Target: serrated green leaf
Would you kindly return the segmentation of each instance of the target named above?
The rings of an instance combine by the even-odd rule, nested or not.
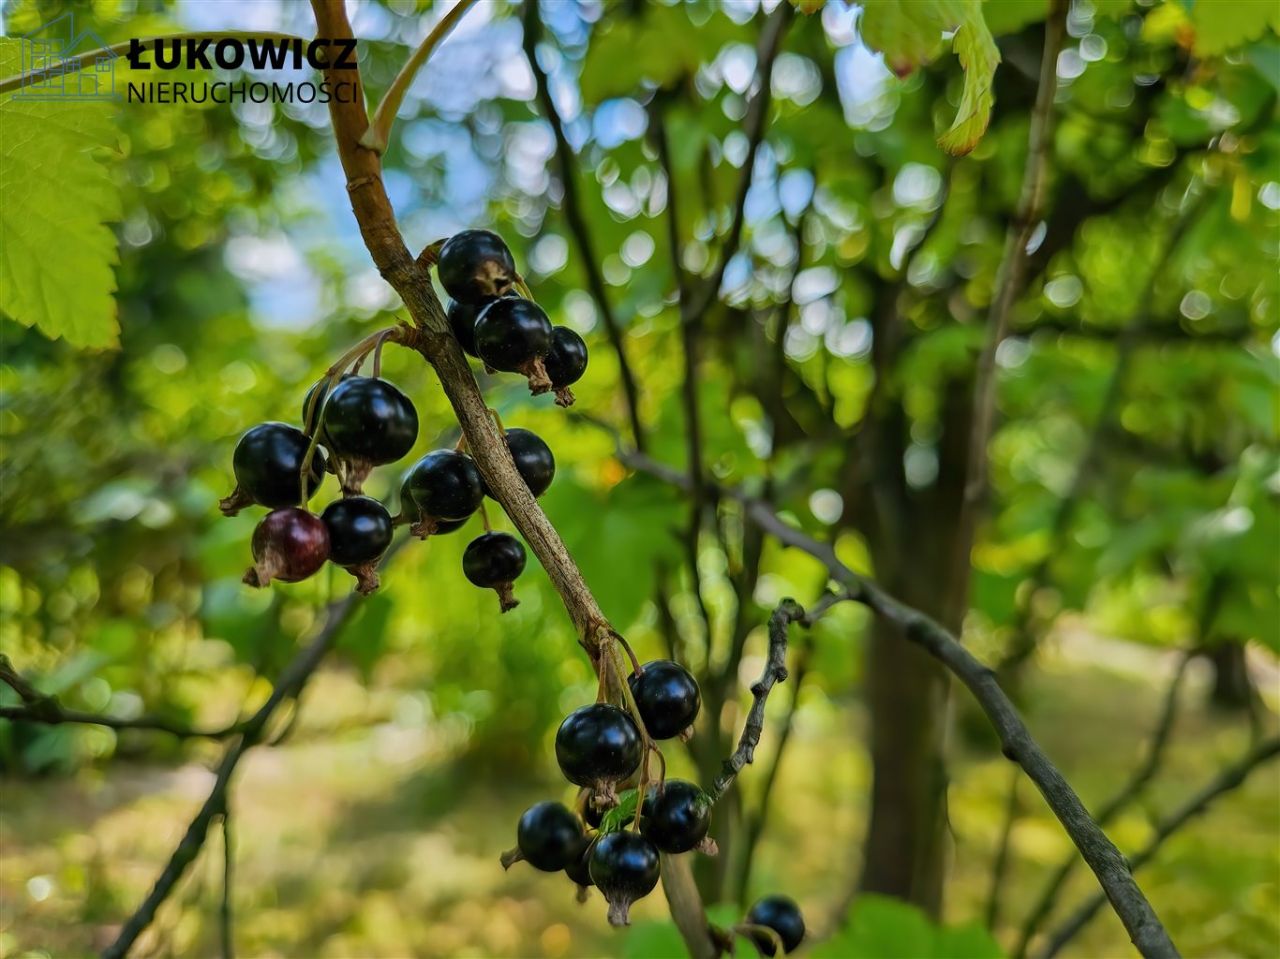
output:
[[[602,818],[599,832],[603,834],[620,831],[634,819],[637,803],[638,790],[631,788],[620,793],[618,805],[607,811]]]
[[[107,223],[121,217],[119,195],[107,166],[95,153],[117,147],[112,103],[99,100],[24,100],[19,91],[0,100],[0,221],[0,311],[14,320],[78,347],[104,348],[116,345],[119,331],[114,298],[117,241]],[[21,73],[21,42],[0,39],[0,77]]]
[[[1187,5],[1195,34],[1193,48],[1196,56],[1209,56],[1220,55],[1262,37],[1269,32],[1280,32],[1280,3],[1254,1],[1246,2],[1223,3],[1219,2],[1201,2]]]
[[[918,67],[937,58],[944,48],[944,34],[955,30],[953,47],[966,73],[960,106],[956,119],[938,141],[942,148],[955,156],[970,152],[987,129],[993,104],[992,79],[1001,57],[984,19],[981,0],[869,0],[865,3],[861,24],[862,39],[872,48],[882,53],[889,68],[903,77]]]

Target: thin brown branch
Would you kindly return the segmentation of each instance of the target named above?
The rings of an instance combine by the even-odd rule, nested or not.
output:
[[[523,19],[523,42],[525,54],[534,77],[539,101],[544,116],[551,128],[556,146],[556,159],[563,191],[562,210],[578,250],[578,259],[586,278],[588,291],[594,301],[619,364],[619,374],[636,449],[646,449],[646,438],[639,411],[639,388],[625,348],[624,334],[609,299],[589,226],[578,191],[579,177],[575,154],[564,132],[563,123],[550,91],[548,77],[537,60],[536,49],[543,32],[538,0],[525,0]]]
[[[73,724],[97,725],[118,730],[134,729],[162,732],[181,738],[226,739],[242,731],[243,723],[234,723],[224,727],[208,729],[195,728],[158,717],[147,716],[128,718],[64,708],[55,696],[42,694],[17,671],[7,657],[0,653],[0,680],[14,690],[24,702],[19,706],[0,706],[0,719],[37,723],[48,725]]]
[[[1031,115],[1027,154],[1020,196],[1008,230],[995,280],[994,293],[987,319],[987,337],[975,372],[972,406],[973,412],[961,513],[958,524],[960,532],[955,541],[965,555],[955,558],[955,569],[968,569],[968,554],[987,485],[988,469],[987,447],[995,424],[996,354],[1009,329],[1013,307],[1021,293],[1032,241],[1044,211],[1048,178],[1054,116],[1054,101],[1058,86],[1057,60],[1066,32],[1068,0],[1052,0],[1046,21],[1038,89]]]
[[[1160,770],[1174,726],[1180,690],[1193,655],[1192,650],[1183,653],[1166,690],[1159,717],[1148,746],[1144,760],[1127,781],[1099,810],[1095,818],[1099,826],[1105,828],[1121,812],[1142,795],[1147,786]],[[1026,955],[1031,940],[1052,911],[1058,900],[1060,891],[1079,859],[1073,855],[1065,858],[1055,870],[1020,927],[1018,942],[1012,954],[1017,959]]]
[[[320,632],[285,668],[268,699],[246,722],[239,738],[227,748],[218,767],[213,788],[180,841],[147,897],[123,925],[115,940],[102,952],[103,959],[123,959],[141,934],[152,922],[160,906],[166,901],[201,849],[215,820],[226,815],[226,799],[232,776],[244,754],[260,741],[268,722],[283,702],[297,697],[313,672],[336,641],[343,627],[356,607],[358,595],[354,593],[330,605]]]
[[[1257,768],[1280,755],[1280,738],[1273,738],[1257,746],[1238,762],[1225,769],[1198,793],[1157,824],[1154,834],[1147,844],[1129,860],[1131,870],[1135,872],[1155,857],[1164,843],[1197,816],[1205,812],[1216,800],[1240,787]],[[1105,901],[1104,896],[1098,895],[1088,900],[1053,932],[1044,950],[1039,954],[1041,959],[1051,959],[1085,927]]]
[[[1141,954],[1147,957],[1178,956],[1177,950],[1144,894],[1134,881],[1122,854],[1092,819],[1077,794],[1038,745],[997,680],[994,671],[973,656],[947,629],[917,610],[898,601],[872,581],[856,573],[837,557],[832,544],[820,541],[786,523],[768,503],[732,486],[715,486],[715,493],[741,502],[748,517],[781,542],[812,555],[825,565],[834,579],[846,588],[842,597],[859,602],[898,627],[907,640],[919,646],[936,659],[972,693],[1000,737],[1005,757],[1021,766],[1035,784],[1098,880]],[[618,456],[624,463],[687,490],[689,477],[644,455],[621,451]]]

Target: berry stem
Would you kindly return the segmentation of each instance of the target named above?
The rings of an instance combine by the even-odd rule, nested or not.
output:
[[[649,779],[649,759],[650,751],[660,751],[649,734],[625,675],[626,663],[621,657],[621,650],[618,642],[622,637],[611,631],[612,638],[616,641],[608,643],[605,653],[608,659],[608,667],[618,684],[624,706],[631,715],[641,735],[643,755],[637,791],[636,813],[633,825],[635,831],[639,833],[643,802]]]
[[[482,520],[483,527],[486,532],[491,532],[492,530],[486,506],[483,502],[480,505],[479,510]]]

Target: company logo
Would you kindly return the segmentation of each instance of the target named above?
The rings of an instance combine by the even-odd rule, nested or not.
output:
[[[23,84],[14,97],[35,100],[116,100],[115,71],[118,54],[106,49],[107,44],[91,30],[75,33],[74,13],[68,12],[21,38],[21,51]]]

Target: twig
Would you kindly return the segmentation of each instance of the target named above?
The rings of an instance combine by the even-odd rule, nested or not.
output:
[[[1057,60],[1066,32],[1068,0],[1051,0],[1046,22],[1038,88],[1031,115],[1027,155],[1020,194],[1013,219],[1009,225],[994,287],[995,291],[987,318],[987,337],[975,371],[967,464],[955,549],[964,553],[955,557],[955,568],[967,570],[970,565],[969,552],[987,484],[988,468],[987,448],[994,426],[996,382],[996,353],[1008,332],[1013,306],[1022,291],[1030,244],[1044,209],[1054,115],[1053,105],[1057,89]]]
[[[1100,827],[1105,827],[1134,800],[1140,796],[1159,770],[1174,727],[1180,690],[1194,652],[1189,650],[1183,653],[1167,688],[1157,723],[1150,740],[1145,759],[1128,780],[1097,812],[1096,821]],[[1011,954],[1017,959],[1025,956],[1031,940],[1052,911],[1058,900],[1059,892],[1073,870],[1078,859],[1072,855],[1065,858],[1055,870],[1020,927],[1018,943]]]
[[[1280,738],[1273,738],[1262,743],[1235,764],[1225,769],[1198,793],[1176,810],[1157,824],[1154,835],[1142,849],[1129,859],[1130,867],[1135,872],[1153,858],[1166,840],[1197,816],[1205,812],[1215,800],[1241,786],[1255,769],[1280,754]],[[1105,901],[1100,894],[1087,901],[1052,933],[1048,943],[1040,954],[1040,959],[1050,959],[1077,934],[1082,930]]]
[[[626,352],[623,332],[610,302],[589,227],[578,192],[578,174],[575,154],[565,135],[562,120],[551,95],[547,76],[537,60],[536,47],[543,34],[538,0],[525,0],[523,20],[524,50],[535,79],[538,97],[544,116],[551,128],[556,146],[556,156],[563,191],[562,211],[578,249],[580,265],[586,277],[588,291],[594,301],[619,364],[619,374],[635,446],[642,451],[646,448],[646,437],[640,417],[638,385]]]
[[[132,729],[164,732],[179,738],[224,739],[241,732],[243,724],[237,722],[221,728],[209,729],[193,728],[161,718],[148,716],[127,718],[64,708],[55,696],[42,694],[16,671],[7,656],[0,654],[0,680],[14,690],[24,702],[22,706],[0,706],[0,719],[57,725],[70,723],[96,725],[119,730]]]
[[[999,842],[991,871],[991,876],[985,912],[985,925],[988,930],[995,930],[999,920],[999,909],[1003,894],[1003,886],[1008,870],[1012,845],[1012,835],[1021,810],[1018,793],[1022,772],[1015,766],[1011,772],[1004,817]]]
[[[736,749],[730,757],[724,761],[721,774],[717,776],[709,793],[713,802],[719,801],[745,765],[752,763],[755,749],[763,732],[766,702],[774,685],[787,679],[789,674],[786,664],[789,626],[795,622],[811,622],[803,607],[791,598],[782,600],[771,615],[768,628],[768,653],[761,677],[751,688],[753,701]]]
[[[380,154],[385,151],[396,115],[410,84],[436,48],[476,0],[458,0],[454,7],[440,19],[399,71],[378,105],[372,122],[366,129],[359,141],[361,146]]]
[[[241,736],[226,751],[218,767],[213,788],[177,846],[147,897],[123,925],[116,939],[102,952],[103,959],[122,959],[153,920],[158,909],[169,896],[199,852],[215,819],[224,814],[231,777],[243,755],[259,741],[268,721],[283,702],[297,696],[312,673],[333,645],[355,607],[357,594],[353,593],[331,605],[320,633],[286,667],[268,699],[244,725]]]
[[[233,914],[233,889],[234,849],[229,796],[224,798],[224,806],[221,818],[223,849],[223,881],[220,914],[220,932],[222,959],[234,959]]]
[[[1177,950],[1147,899],[1133,879],[1122,854],[1091,818],[1079,797],[1040,748],[989,667],[974,657],[949,631],[919,611],[897,601],[874,582],[855,573],[839,559],[830,543],[819,541],[783,521],[770,504],[734,487],[716,486],[716,493],[741,502],[748,517],[785,545],[795,547],[817,558],[846,589],[842,597],[861,603],[900,629],[907,640],[923,648],[966,686],[982,708],[1001,740],[1005,756],[1025,769],[1096,876],[1141,954],[1148,957],[1177,956]],[[689,477],[644,455],[623,451],[618,454],[622,462],[687,490]]]

